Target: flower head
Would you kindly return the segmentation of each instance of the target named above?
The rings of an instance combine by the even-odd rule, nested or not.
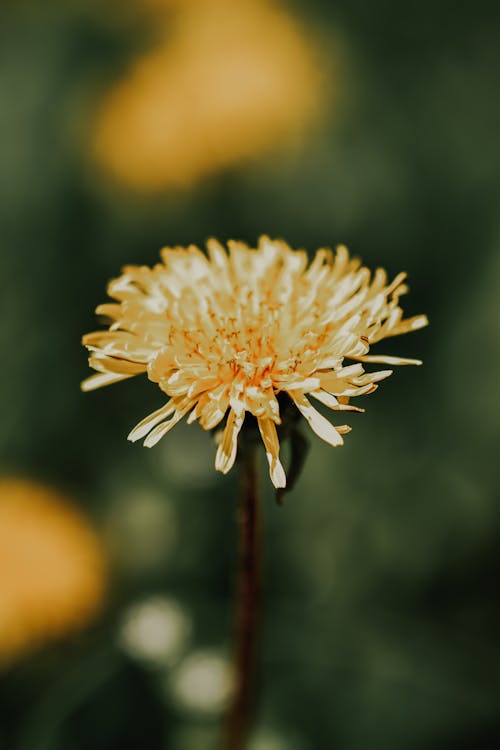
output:
[[[6,665],[26,651],[71,632],[77,631],[94,619],[102,602],[107,577],[103,551],[99,539],[77,507],[57,492],[41,484],[23,479],[3,478],[0,483],[0,666]]]
[[[273,485],[284,488],[287,479],[280,461],[277,426],[281,424],[283,400],[294,404],[316,434],[334,447],[342,444],[348,425],[333,426],[311,403],[310,397],[335,411],[363,411],[349,404],[349,398],[373,392],[378,382],[391,374],[392,370],[364,371],[364,364],[420,364],[419,360],[368,354],[372,343],[426,326],[427,320],[423,314],[405,320],[398,299],[407,291],[404,272],[388,284],[385,270],[379,269],[373,274],[340,245],[335,252],[320,248],[310,264],[305,250],[292,250],[285,242],[262,236],[255,250],[235,240],[228,242],[228,251],[213,238],[207,242],[208,256],[195,246],[163,249],[162,262],[153,267],[126,266],[121,276],[109,284],[108,293],[116,302],[99,306],[96,312],[110,318],[109,330],[87,334],[82,341],[90,351],[89,364],[98,372],[81,384],[86,391],[145,372],[169,398],[166,404],[138,424],[128,436],[133,441],[144,438],[144,445],[151,447],[185,416],[189,424],[197,419],[205,430],[214,429],[227,417],[215,460],[215,468],[226,474],[235,462],[238,436],[247,413],[255,417],[266,451]]]
[[[322,83],[327,66],[315,43],[298,19],[275,3],[252,0],[168,0],[155,0],[159,10],[155,23],[159,44],[133,61],[129,69],[106,94],[97,110],[91,138],[92,157],[113,180],[135,190],[146,191],[168,188],[188,187],[226,168],[246,163],[276,149],[285,152],[296,147],[324,109],[326,90]]]

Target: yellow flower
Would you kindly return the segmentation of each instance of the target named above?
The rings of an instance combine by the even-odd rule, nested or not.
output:
[[[153,267],[125,266],[122,276],[110,283],[108,293],[117,302],[99,306],[96,312],[111,319],[109,330],[84,335],[83,342],[91,352],[89,363],[98,372],[81,385],[87,391],[145,372],[169,398],[165,405],[139,423],[128,436],[133,441],[144,438],[144,444],[150,448],[186,415],[188,424],[198,420],[206,431],[217,427],[229,412],[215,458],[215,468],[226,474],[235,462],[238,436],[247,412],[256,418],[269,463],[271,479],[276,487],[285,487],[286,479],[279,457],[277,426],[281,424],[282,407],[293,402],[315,433],[334,447],[343,444],[342,435],[351,429],[346,425],[334,426],[311,405],[310,396],[335,411],[362,411],[347,403],[350,397],[371,393],[392,371],[387,369],[365,373],[364,363],[399,364],[421,364],[419,360],[368,354],[371,345],[383,339],[424,327],[428,321],[423,314],[405,320],[398,300],[407,290],[402,272],[388,285],[385,271],[379,268],[373,275],[341,245],[334,254],[328,249],[319,249],[310,265],[305,250],[292,250],[285,242],[262,236],[255,250],[240,242],[228,241],[229,252],[213,238],[207,242],[208,257],[194,246],[163,249],[162,262]]]
[[[279,6],[259,0],[204,0],[176,2],[162,0],[159,6],[172,5],[171,14],[157,19],[159,45],[137,58],[126,73],[106,94],[96,112],[90,147],[97,164],[114,179],[131,188],[144,191],[190,186],[226,168],[245,163],[274,149],[299,144],[322,110],[325,97],[322,85],[326,64],[316,52],[313,40],[298,20]]]
[[[0,481],[0,665],[7,663],[28,649],[80,628],[94,617],[102,601],[106,576],[103,553],[97,537],[82,514],[63,497],[49,488],[31,481],[5,478]]]

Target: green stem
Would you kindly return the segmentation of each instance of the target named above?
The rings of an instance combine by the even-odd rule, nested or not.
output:
[[[259,503],[256,444],[249,440],[242,448],[239,460],[240,465],[241,491],[239,514],[239,564],[237,581],[236,600],[235,691],[228,718],[225,750],[241,750],[245,747],[250,723],[250,715],[252,704],[252,688],[254,675],[260,591]]]

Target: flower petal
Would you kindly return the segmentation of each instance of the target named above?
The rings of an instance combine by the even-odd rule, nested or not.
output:
[[[91,367],[99,372],[110,372],[123,375],[128,375],[132,376],[146,372],[147,368],[146,364],[137,362],[130,360],[113,357],[97,354],[89,357],[89,364]]]
[[[210,430],[217,426],[223,419],[228,407],[229,398],[227,397],[223,400],[212,400],[208,399],[198,411],[198,419],[203,429]]]
[[[327,443],[335,447],[343,444],[343,439],[335,427],[312,406],[304,394],[297,394],[291,391],[290,395],[299,410],[306,419],[315,433]]]
[[[176,411],[177,404],[171,399],[162,407],[149,415],[136,425],[129,434],[127,439],[134,442],[143,438],[157,424]]]
[[[320,382],[319,377],[310,377],[289,383],[285,381],[284,385],[282,386],[284,390],[288,391],[297,390],[310,390],[319,388]]]
[[[355,358],[362,362],[392,365],[421,365],[422,361],[417,359],[405,358],[393,356],[381,355],[365,355]]]
[[[159,440],[177,424],[184,416],[188,412],[192,405],[192,403],[188,406],[177,410],[169,420],[160,424],[154,429],[149,434],[144,441],[144,446],[150,448],[154,446]]]
[[[382,370],[377,372],[366,373],[359,377],[354,378],[352,382],[356,385],[361,386],[374,383],[387,378],[393,374],[393,370]]]
[[[215,469],[225,474],[232,468],[236,457],[237,449],[237,438],[244,421],[245,411],[243,410],[237,413],[231,408],[228,416],[226,425],[223,433],[221,442],[217,450],[215,461]]]
[[[389,285],[385,288],[385,294],[388,296],[394,292],[407,278],[407,272],[400,272]]]
[[[271,480],[276,488],[284,488],[286,485],[286,476],[282,465],[279,459],[279,451],[280,447],[275,424],[271,419],[263,418],[259,418],[258,423],[261,436],[263,440],[266,451],[266,456],[269,464]]]
[[[362,413],[366,410],[347,404],[343,404],[333,395],[323,390],[317,390],[315,391],[311,391],[309,395],[310,395],[331,409],[338,411],[349,411]],[[337,426],[337,431],[340,431]]]
[[[118,373],[100,372],[85,379],[81,384],[81,391],[88,392],[97,389],[101,387],[115,383],[128,378],[133,377],[133,375],[122,374]]]

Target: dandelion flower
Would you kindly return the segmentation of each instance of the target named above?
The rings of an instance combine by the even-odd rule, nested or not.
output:
[[[105,95],[96,112],[90,147],[96,163],[113,179],[133,189],[143,191],[191,186],[221,170],[253,160],[276,148],[282,150],[299,144],[322,110],[324,98],[322,78],[325,74],[325,62],[319,60],[313,40],[299,21],[286,11],[267,2],[222,0],[175,2],[162,0],[160,6],[172,6],[171,14],[157,19],[160,44],[133,61],[128,71]]]
[[[6,478],[0,481],[0,661],[4,665],[31,648],[78,629],[93,619],[101,603],[105,586],[105,569],[102,550],[97,537],[82,514],[70,503],[53,490],[32,481]]]
[[[379,382],[393,373],[389,368],[365,373],[365,364],[400,365],[421,363],[417,360],[368,353],[372,345],[383,339],[418,329],[428,324],[424,314],[405,319],[398,300],[407,291],[404,272],[388,283],[386,272],[380,268],[373,274],[356,259],[351,259],[345,247],[318,250],[311,264],[305,251],[292,249],[283,241],[262,236],[255,250],[237,241],[228,241],[228,250],[213,238],[207,242],[207,256],[197,246],[164,248],[161,262],[152,268],[128,265],[107,290],[115,302],[99,306],[96,312],[112,321],[108,330],[87,334],[82,341],[90,352],[89,365],[98,372],[81,385],[87,391],[144,373],[169,397],[167,403],[139,423],[128,436],[133,441],[144,439],[145,446],[152,447],[185,416],[189,424],[197,420],[206,431],[225,423],[215,458],[215,468],[226,474],[233,466],[237,451],[237,439],[247,414],[255,419],[264,444],[273,484],[279,489],[287,484],[279,456],[280,444],[277,431],[289,406],[294,405],[316,434],[332,446],[343,445],[343,434],[351,429],[345,424],[335,426],[314,407],[311,398],[336,412],[363,411],[347,402],[352,398],[373,392]]]

